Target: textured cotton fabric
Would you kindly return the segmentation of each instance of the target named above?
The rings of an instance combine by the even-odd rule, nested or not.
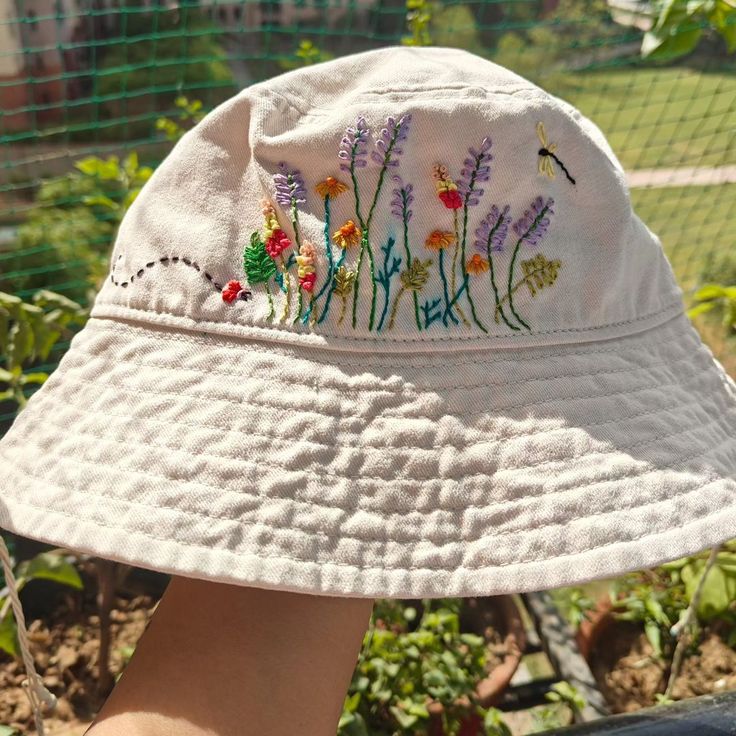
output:
[[[215,110],[182,139],[149,181],[123,221],[92,316],[46,384],[33,396],[0,445],[3,478],[0,525],[20,534],[148,568],[237,584],[343,596],[418,597],[485,595],[578,583],[682,557],[736,536],[736,387],[693,330],[659,240],[632,211],[623,170],[596,126],[567,104],[495,64],[453,49],[388,48],[309,67],[249,88]],[[360,252],[363,267],[347,295],[334,288],[338,263],[355,273]],[[255,257],[282,277],[258,281]]]

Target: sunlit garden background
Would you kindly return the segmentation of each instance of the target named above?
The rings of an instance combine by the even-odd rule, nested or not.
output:
[[[235,91],[284,71],[357,51],[395,44],[458,46],[507,66],[574,104],[601,127],[627,171],[635,210],[663,242],[700,333],[736,378],[736,5],[730,0],[437,0],[339,0],[155,2],[124,0],[0,0],[0,435],[54,368],[75,332],[84,325],[90,303],[105,276],[116,227],[145,182],[182,133]],[[683,699],[736,689],[736,544],[657,569],[577,589],[495,599],[377,602],[338,730],[344,736],[403,734],[526,734]],[[165,576],[93,559],[7,535],[21,582],[37,667],[61,702],[50,720],[52,735],[81,736],[129,660],[167,581]],[[0,574],[0,736],[35,732],[25,692],[14,624]]]

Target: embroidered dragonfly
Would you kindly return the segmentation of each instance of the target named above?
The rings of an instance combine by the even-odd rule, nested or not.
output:
[[[555,177],[555,173],[552,161],[553,160],[558,164],[570,182],[575,185],[575,180],[570,174],[565,166],[559,158],[554,153],[557,148],[556,144],[549,144],[543,122],[539,121],[537,125],[537,132],[541,145],[541,147],[538,152],[539,157],[538,168],[539,173],[548,176],[550,179]]]

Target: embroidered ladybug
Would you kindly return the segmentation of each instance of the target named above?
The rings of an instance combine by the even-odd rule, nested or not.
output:
[[[239,299],[246,301],[252,297],[252,292],[248,289],[243,287],[239,281],[235,280],[231,280],[226,285],[222,291],[222,297],[225,302],[231,303]]]

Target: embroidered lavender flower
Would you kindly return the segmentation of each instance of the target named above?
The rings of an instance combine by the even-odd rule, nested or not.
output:
[[[488,181],[490,177],[490,162],[493,157],[489,152],[492,142],[488,137],[484,138],[478,151],[472,147],[468,148],[469,158],[465,159],[460,179],[457,183],[458,191],[463,198],[465,206],[473,206],[478,204],[484,190],[476,186],[479,183]]]
[[[550,223],[549,215],[555,213],[551,206],[555,203],[551,197],[545,201],[540,195],[531,204],[530,209],[525,211],[524,215],[513,225],[513,229],[519,238],[532,246],[536,246],[542,239],[546,233]]]
[[[509,212],[510,208],[507,204],[501,212],[496,205],[493,205],[488,215],[481,221],[480,225],[476,230],[476,235],[475,248],[483,254],[487,255],[490,239],[490,250],[498,252],[503,251],[504,245],[511,219]]]
[[[409,239],[408,226],[413,213],[411,206],[414,200],[412,183],[404,184],[399,175],[395,174],[391,178],[397,185],[393,190],[393,195],[391,201],[391,212],[402,224],[406,268],[411,269],[413,262],[409,247]],[[419,304],[417,290],[413,290],[413,297],[415,317],[418,330],[422,329],[419,313]],[[381,324],[384,320],[382,315]]]
[[[403,153],[403,149],[399,147],[400,143],[406,140],[409,129],[409,124],[411,120],[411,113],[401,117],[398,121],[392,116],[388,117],[386,125],[381,131],[375,142],[375,148],[371,153],[372,160],[380,165],[395,167],[399,165],[399,156]]]
[[[341,160],[340,167],[343,171],[351,171],[351,167],[364,167],[368,164],[366,160],[367,154],[367,141],[369,134],[369,129],[364,118],[360,116],[357,121],[355,126],[348,127],[340,145],[338,156]]]
[[[399,185],[393,191],[393,195],[391,201],[391,211],[399,220],[409,222],[413,213],[410,207],[414,199],[413,190],[413,184],[408,184],[404,185],[400,176],[395,175],[391,178]]]
[[[299,170],[294,169],[290,170],[283,161],[278,164],[279,172],[273,175],[273,179],[276,191],[275,196],[276,201],[285,208],[289,208],[296,207],[298,203],[302,203],[306,201],[306,191],[303,179]]]

